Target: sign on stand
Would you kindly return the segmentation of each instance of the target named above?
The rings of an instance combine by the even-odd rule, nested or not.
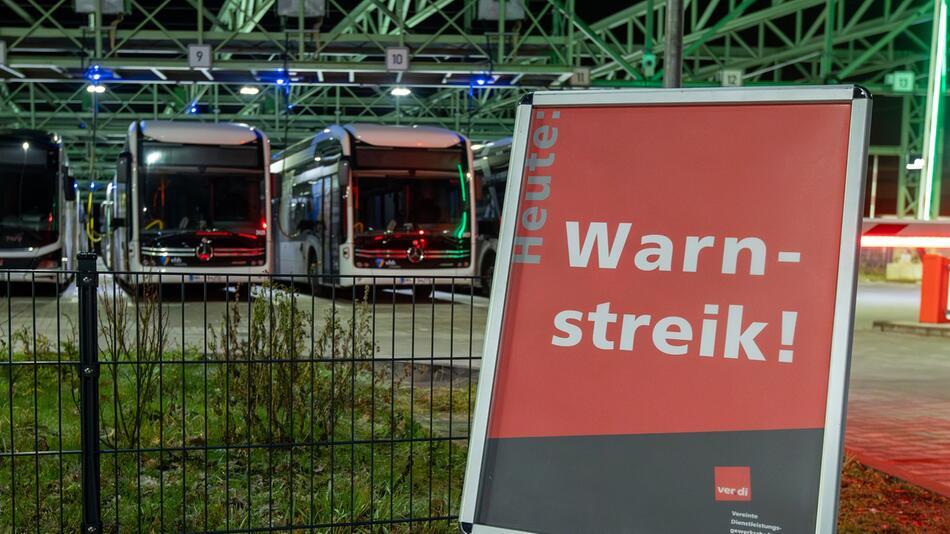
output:
[[[539,92],[519,105],[505,207],[460,516],[465,532],[826,533],[834,532],[852,325],[856,266],[871,101],[864,89],[850,86]]]

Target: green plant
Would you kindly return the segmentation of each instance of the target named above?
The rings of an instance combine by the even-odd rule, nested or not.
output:
[[[149,416],[150,405],[157,389],[157,376],[162,354],[168,338],[168,317],[164,315],[154,287],[143,288],[140,298],[133,304],[123,299],[115,299],[104,293],[99,295],[100,315],[100,352],[104,354],[101,367],[114,385],[129,393],[116,396],[114,400],[115,412],[113,432],[105,432],[106,443],[113,447],[135,447],[141,440],[143,423]]]
[[[235,433],[232,437],[239,439],[237,430],[243,427],[245,439],[255,442],[268,441],[282,443],[307,439],[326,439],[345,408],[342,403],[333,403],[332,399],[341,398],[351,385],[356,365],[335,365],[334,360],[348,361],[371,358],[376,351],[371,333],[371,314],[365,298],[357,304],[355,318],[345,320],[332,311],[324,317],[318,330],[310,312],[297,306],[297,294],[293,289],[271,282],[253,289],[248,303],[235,297],[218,327],[209,326],[209,345],[211,352],[229,364],[216,367],[226,383],[232,418],[228,425]],[[315,399],[331,399],[331,402],[314,402]],[[309,435],[312,427],[317,436]]]
[[[313,357],[330,362],[320,367],[318,375],[322,402],[317,403],[312,407],[319,422],[320,433],[314,437],[319,440],[331,439],[337,423],[349,406],[344,400],[350,392],[354,404],[359,404],[361,400],[354,382],[356,374],[368,372],[370,365],[365,360],[372,358],[378,350],[372,336],[372,315],[368,302],[368,288],[360,300],[354,303],[355,313],[347,320],[341,320],[340,314],[333,308],[325,313],[321,328],[315,337]]]
[[[41,332],[35,332],[30,325],[23,325],[12,332],[9,341],[3,340],[0,344],[0,355],[6,355],[16,361],[31,360],[35,361],[57,359],[56,351],[50,339]],[[22,365],[12,364],[0,374],[0,379],[9,387],[20,382],[22,377],[33,372],[31,365]]]
[[[35,359],[44,359],[55,353],[55,351],[49,338],[41,332],[37,332],[28,325],[23,325],[12,333],[12,343],[14,347],[14,351],[25,355],[29,355]]]

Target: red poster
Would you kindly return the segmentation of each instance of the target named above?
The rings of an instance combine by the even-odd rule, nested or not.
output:
[[[507,283],[493,295],[502,317],[495,327],[494,369],[473,523],[524,531],[569,532],[636,532],[723,531],[748,522],[789,532],[815,532],[818,514],[829,409],[829,384],[836,384],[831,404],[840,408],[844,379],[834,368],[843,323],[850,327],[850,308],[842,310],[842,289],[851,290],[858,217],[848,211],[860,204],[860,187],[854,186],[856,130],[859,156],[865,148],[867,100],[841,89],[799,99],[740,89],[757,97],[723,102],[723,92],[706,91],[654,103],[597,97],[585,102],[582,96],[540,98],[522,112],[517,166],[508,177],[520,180],[516,199],[506,202],[507,242]]]

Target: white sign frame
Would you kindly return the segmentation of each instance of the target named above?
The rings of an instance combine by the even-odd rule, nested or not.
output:
[[[836,531],[837,509],[854,317],[854,298],[857,282],[857,261],[861,229],[870,119],[870,94],[861,87],[849,85],[831,86],[772,87],[760,88],[735,87],[684,89],[550,91],[528,94],[517,107],[504,209],[499,235],[499,244],[484,337],[483,354],[479,375],[459,517],[462,531],[471,534],[521,534],[522,531],[475,523],[475,514],[485,457],[489,412],[496,376],[504,306],[508,290],[518,205],[521,193],[533,106],[594,106],[609,105],[714,104],[835,102],[851,104],[851,117],[842,214],[827,395],[820,467],[816,534],[832,534]]]

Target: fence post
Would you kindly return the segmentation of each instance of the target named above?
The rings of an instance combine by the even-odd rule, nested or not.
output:
[[[99,383],[97,305],[97,294],[98,276],[96,263],[97,257],[95,253],[86,252],[78,254],[78,271],[77,278],[79,313],[80,424],[81,442],[81,459],[82,533],[87,534],[100,534],[102,530],[100,511],[99,432]]]

